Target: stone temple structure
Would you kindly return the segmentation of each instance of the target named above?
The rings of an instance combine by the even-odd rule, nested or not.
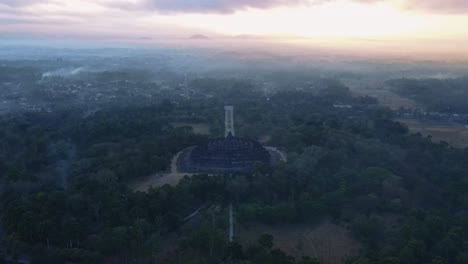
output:
[[[268,150],[257,141],[250,139],[236,137],[234,127],[234,108],[231,106],[225,106],[225,137],[211,140],[207,143],[190,148],[181,157],[180,165],[183,172],[198,173],[225,173],[248,172],[253,171],[257,163],[265,163],[270,164],[272,159]]]

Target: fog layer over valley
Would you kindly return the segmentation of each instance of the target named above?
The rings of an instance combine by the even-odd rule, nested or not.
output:
[[[119,104],[130,102],[128,96],[137,97],[145,100],[161,98],[161,94],[167,91],[183,91],[184,87],[193,80],[208,78],[248,80],[261,86],[267,92],[284,89],[305,90],[317,88],[323,79],[337,79],[354,89],[371,88],[375,90],[386,89],[385,81],[393,79],[408,78],[435,78],[439,79],[463,77],[468,68],[467,64],[395,59],[390,60],[362,58],[317,51],[290,52],[271,50],[244,49],[238,50],[231,48],[209,50],[201,48],[157,49],[125,49],[121,48],[107,49],[63,49],[49,48],[33,49],[26,47],[8,47],[4,60],[0,60],[0,113],[25,110],[40,111],[50,111],[62,105],[76,104],[92,108],[114,103]]]

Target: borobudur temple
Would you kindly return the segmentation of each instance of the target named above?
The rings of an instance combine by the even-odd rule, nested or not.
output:
[[[180,165],[183,172],[200,173],[223,173],[252,172],[255,168],[256,164],[261,163],[270,164],[272,159],[268,150],[258,142],[252,139],[236,137],[234,129],[234,108],[231,106],[225,106],[225,138],[211,139],[208,143],[199,145],[188,149],[184,152],[181,158]]]

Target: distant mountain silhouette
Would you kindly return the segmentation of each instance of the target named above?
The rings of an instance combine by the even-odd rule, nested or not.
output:
[[[201,34],[197,34],[190,36],[189,39],[198,40],[206,40],[210,39],[206,36]]]

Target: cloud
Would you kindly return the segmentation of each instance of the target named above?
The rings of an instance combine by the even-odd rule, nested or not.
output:
[[[250,8],[269,8],[277,6],[290,6],[317,0],[138,0],[137,1],[131,0],[81,0],[84,2],[90,2],[99,3],[104,6],[121,8],[126,9],[142,9],[164,13],[231,13],[241,9]],[[27,6],[28,5],[53,2],[59,4],[60,0],[1,0],[0,4],[15,7]],[[335,1],[333,0],[318,0],[319,1]]]
[[[118,7],[126,9],[135,9],[151,11],[155,11],[161,13],[231,13],[248,8],[266,9],[278,6],[291,6],[313,4],[321,4],[329,2],[335,2],[343,0],[141,0],[136,2],[127,0],[107,0],[106,3],[114,7]],[[468,0],[347,0],[360,3],[369,4],[387,2],[406,10],[419,11],[423,11],[433,13],[468,13]],[[22,0],[25,1],[33,1],[31,0]]]
[[[468,0],[353,0],[361,3],[366,3],[389,2],[399,6],[403,9],[410,10],[422,11],[426,11],[432,13],[468,13]]]
[[[2,0],[0,3],[1,4],[13,7],[28,5],[42,2],[46,2],[45,1],[37,0]]]
[[[320,4],[328,2],[335,2],[344,0],[80,0],[84,2],[99,4],[106,7],[112,7],[127,10],[154,11],[160,13],[231,13],[248,8],[252,8],[265,9],[280,6],[290,6],[312,4]],[[468,0],[346,0],[367,4],[383,2],[391,3],[406,10],[423,11],[433,13],[468,13]],[[36,4],[46,3],[63,4],[61,0],[0,0],[0,5],[6,5],[12,7],[19,7]]]
[[[410,9],[423,10],[430,11],[436,13],[464,13],[468,12],[468,0],[423,0],[425,1],[417,0],[406,0],[403,4],[406,8]]]
[[[308,0],[144,0],[132,6],[135,7],[163,13],[232,13],[236,11],[248,8],[255,8],[264,9],[279,6],[291,6],[308,3]],[[124,3],[121,2],[114,6],[128,7],[133,5]]]

